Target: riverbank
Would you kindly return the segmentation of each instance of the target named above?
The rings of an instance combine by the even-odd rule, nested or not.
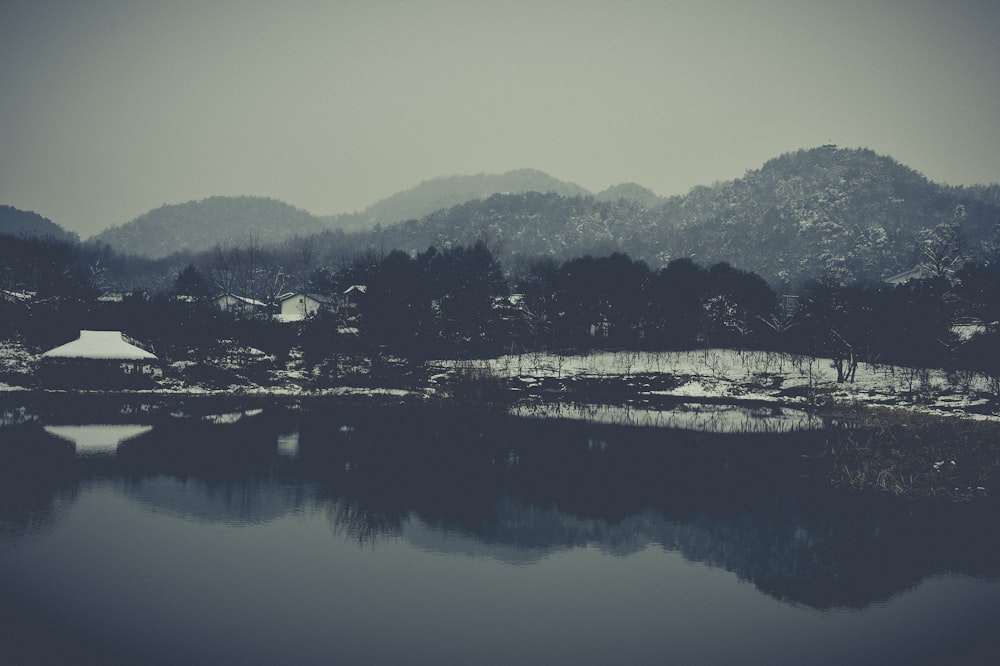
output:
[[[830,434],[822,450],[803,452],[803,470],[839,488],[917,499],[971,502],[1000,497],[1000,412],[988,378],[972,373],[860,365],[853,383],[838,383],[830,360],[773,353],[715,349],[683,352],[603,352],[584,355],[526,354],[465,361],[443,360],[405,366],[406,372],[360,373],[343,377],[343,385],[331,385],[299,370],[273,369],[262,382],[249,381],[230,368],[233,383],[207,384],[174,373],[149,389],[125,391],[58,391],[6,384],[0,387],[15,402],[33,401],[29,396],[49,396],[56,402],[90,403],[76,396],[107,397],[148,404],[204,401],[223,413],[238,413],[242,405],[292,404],[304,400],[331,400],[374,406],[418,406],[536,418],[581,420],[606,426],[647,427],[721,433],[752,432],[775,435],[822,429]],[[13,409],[0,409],[0,420],[11,425],[24,417]]]
[[[803,454],[803,474],[821,478],[835,488],[889,495],[903,499],[967,503],[993,501],[1000,496],[1000,408],[987,376],[939,370],[860,365],[853,383],[838,383],[831,360],[772,353],[714,349],[657,353],[609,352],[578,356],[534,355],[509,356],[491,360],[441,363],[437,381],[443,385],[483,385],[487,396],[506,390],[517,396],[515,410],[526,416],[587,419],[624,425],[682,427],[718,432],[767,432],[775,434],[820,429],[829,434],[820,450]]]
[[[861,405],[943,416],[953,416],[1000,423],[1000,397],[991,389],[990,378],[978,373],[860,364],[853,382],[838,382],[832,360],[774,352],[716,349],[673,352],[600,352],[586,355],[524,354],[485,360],[432,362],[440,373],[430,379],[442,384],[475,380],[503,385],[517,395],[560,396],[564,399],[651,405],[663,400],[699,402],[774,404],[806,408]]]

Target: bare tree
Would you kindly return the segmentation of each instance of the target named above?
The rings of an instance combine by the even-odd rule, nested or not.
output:
[[[232,294],[239,288],[240,276],[243,263],[240,247],[233,245],[222,246],[217,244],[212,250],[212,262],[210,268],[210,276],[218,292],[222,294]]]
[[[964,206],[960,204],[955,208],[950,220],[942,221],[932,229],[926,229],[921,231],[918,237],[918,242],[920,250],[920,266],[928,277],[940,277],[947,278],[953,275],[965,262],[967,258],[963,255],[963,245],[961,237],[961,227],[967,216]]]

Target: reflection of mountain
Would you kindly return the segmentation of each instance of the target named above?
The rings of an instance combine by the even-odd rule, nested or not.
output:
[[[743,515],[715,519],[704,514],[682,521],[668,520],[661,512],[649,509],[614,523],[568,515],[553,508],[543,510],[505,497],[498,501],[495,515],[484,521],[480,530],[470,533],[412,519],[402,526],[402,534],[414,544],[427,550],[466,554],[520,564],[535,562],[561,550],[589,546],[617,555],[630,555],[653,545],[681,553],[685,558],[729,570],[773,597],[819,608],[868,606],[912,587],[931,575],[951,571],[993,577],[1000,576],[1000,534],[982,530],[982,522],[990,517],[979,514],[976,519],[955,520],[956,516],[918,517],[908,510],[858,505],[853,507],[817,506],[787,497],[776,497]]]
[[[152,509],[199,521],[232,525],[248,525],[271,521],[292,512],[312,495],[306,489],[277,482],[273,479],[255,478],[211,484],[195,479],[181,479],[169,476],[155,476],[138,479],[116,479],[115,486],[124,494]]]
[[[71,446],[32,422],[0,429],[0,526],[13,538],[55,518],[58,507],[88,483],[100,482],[156,511],[202,522],[248,526],[302,511],[320,511],[328,515],[336,533],[377,545],[382,536],[402,537],[421,548],[522,564],[537,562],[558,551],[585,546],[622,556],[657,546],[730,571],[774,597],[815,607],[862,607],[887,598],[941,571],[1000,577],[1000,526],[985,509],[934,507],[825,492],[798,478],[805,471],[799,457],[838,432],[726,435],[527,420],[434,408],[381,408],[325,403],[288,413],[272,410],[220,426],[204,420],[152,416],[156,427],[119,445],[116,457],[75,457]]]

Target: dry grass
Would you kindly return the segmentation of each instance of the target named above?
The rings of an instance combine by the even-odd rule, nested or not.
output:
[[[909,497],[940,498],[956,501],[970,501],[1000,496],[1000,429],[997,424],[950,417],[941,417],[881,408],[842,408],[830,411],[829,418],[836,428],[819,457],[822,467],[835,485],[856,489]]]

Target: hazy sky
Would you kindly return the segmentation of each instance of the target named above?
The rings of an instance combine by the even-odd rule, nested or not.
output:
[[[664,195],[682,194],[695,185],[736,178],[784,152],[825,143],[869,147],[948,185],[1000,182],[1000,7],[994,0],[813,1],[809,0],[660,1],[438,1],[90,0],[4,0],[0,5],[0,203],[38,212],[84,237],[160,206],[219,194],[271,196],[318,214],[350,212],[432,177],[536,168],[596,191],[631,180]]]

